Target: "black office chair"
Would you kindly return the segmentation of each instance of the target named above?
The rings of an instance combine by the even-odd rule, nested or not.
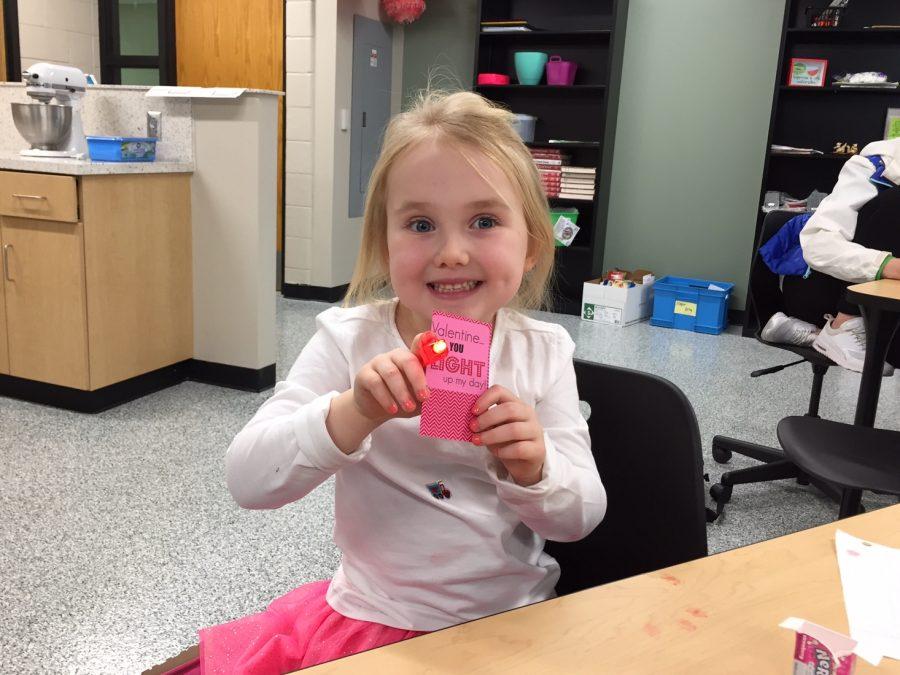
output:
[[[561,577],[555,590],[561,595],[706,556],[707,544],[700,434],[693,408],[683,393],[671,382],[650,374],[575,359],[575,368],[580,396],[591,407],[588,423],[594,456],[608,496],[608,510],[602,523],[586,538],[572,543],[546,542],[545,550],[561,564]]]
[[[784,365],[753,371],[750,376],[757,377],[777,372],[798,364],[809,363],[814,374],[806,418],[817,418],[824,376],[833,362],[813,348],[769,342],[762,339],[761,331],[772,315],[781,309],[781,293],[778,276],[769,270],[758,251],[796,212],[772,211],[765,217],[751,268],[748,308],[756,328],[755,338],[766,345],[799,355],[799,360]],[[716,516],[720,515],[731,498],[734,485],[755,483],[794,478],[802,485],[812,483],[832,499],[840,500],[840,490],[818,476],[812,476],[802,470],[780,450],[739,439],[717,435],[712,439],[712,456],[717,463],[727,463],[735,453],[761,461],[762,465],[723,473],[718,482],[710,487],[710,494],[716,505]]]
[[[843,518],[855,515],[860,511],[861,490],[871,490],[900,496],[900,432],[803,417],[789,417],[780,421],[777,428],[778,438],[787,456],[808,474],[839,485],[843,488],[839,516]]]

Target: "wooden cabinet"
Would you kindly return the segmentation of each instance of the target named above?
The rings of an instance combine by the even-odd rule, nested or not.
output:
[[[0,278],[0,374],[9,374],[9,364],[7,338],[5,304],[5,297],[2,291],[3,285],[3,280],[1,275]],[[2,237],[0,237],[0,275],[5,273],[5,264],[3,261],[3,256]]]
[[[133,174],[77,177],[0,171],[0,241],[3,247],[4,272],[0,305],[0,339],[9,350],[0,348],[0,371],[17,377],[92,391],[193,357],[190,197],[190,177],[182,174]],[[41,204],[41,216],[18,218],[24,207],[8,195],[26,193],[37,198],[28,200],[29,209]],[[76,223],[62,220],[75,216]],[[39,219],[51,215],[59,219]]]
[[[78,222],[78,203],[76,191],[76,177],[68,176],[4,171],[0,171],[0,213],[12,216],[59,221]]]
[[[82,389],[89,389],[83,250],[83,229],[82,224],[4,217],[0,226],[6,266],[5,287],[9,373],[14,376]]]

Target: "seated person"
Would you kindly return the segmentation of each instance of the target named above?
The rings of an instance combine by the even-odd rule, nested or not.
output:
[[[793,319],[776,315],[763,331],[763,335],[788,334],[798,339],[778,340],[799,343],[814,338],[812,346],[844,368],[861,373],[864,360],[866,342],[865,329],[859,307],[844,300],[848,285],[884,278],[900,279],[900,261],[892,254],[900,250],[900,190],[895,189],[900,182],[900,139],[872,142],[845,163],[834,189],[805,224],[798,235],[803,258],[810,267],[806,275],[785,275],[782,287],[785,310]],[[888,352],[887,363],[894,365],[900,364],[900,339],[895,338]],[[825,326],[815,335],[815,327],[821,325],[824,315]],[[893,367],[886,365],[885,375],[893,374]],[[803,321],[814,325],[804,330]]]

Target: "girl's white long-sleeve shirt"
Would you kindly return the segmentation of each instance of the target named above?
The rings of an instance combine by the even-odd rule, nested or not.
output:
[[[606,510],[606,496],[591,451],[587,426],[580,412],[573,363],[574,343],[563,328],[504,308],[497,313],[490,352],[490,383],[502,385],[535,409],[543,429],[546,454],[541,481],[527,488],[514,483],[501,464],[486,448],[467,443],[418,436],[419,418],[393,419],[381,425],[349,455],[338,450],[324,423],[333,397],[350,388],[358,370],[375,356],[405,346],[394,321],[396,300],[351,308],[332,308],[317,316],[318,330],[303,350],[288,375],[232,443],[226,454],[227,485],[238,504],[248,508],[276,508],[302,498],[331,475],[336,475],[334,540],[343,555],[326,597],[334,610],[348,617],[405,629],[430,631],[553,597],[560,567],[543,549],[544,540],[571,541],[584,537],[600,522]],[[441,480],[451,497],[438,500],[427,486]]]
[[[859,283],[876,279],[886,260],[891,257],[892,252],[867,248],[854,242],[859,211],[869,201],[878,195],[878,184],[887,187],[900,184],[900,139],[873,142],[865,146],[859,154],[851,157],[842,168],[832,193],[822,201],[799,235],[804,259],[811,268],[845,281]]]

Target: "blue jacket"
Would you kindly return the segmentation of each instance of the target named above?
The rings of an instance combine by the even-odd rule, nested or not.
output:
[[[803,213],[790,219],[759,249],[759,253],[770,270],[775,274],[805,276],[809,268],[803,257],[803,253],[800,243],[799,235],[808,220],[812,217],[813,213]]]

